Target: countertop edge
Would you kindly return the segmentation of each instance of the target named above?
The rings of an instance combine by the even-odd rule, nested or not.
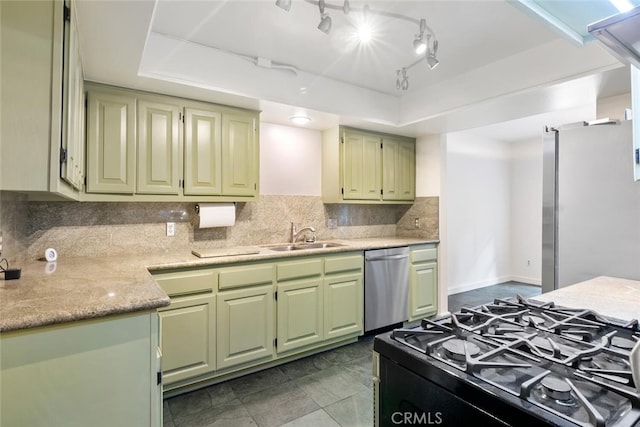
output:
[[[427,244],[438,244],[440,240],[403,237],[382,237],[359,239],[334,239],[330,240],[344,245],[338,247],[310,249],[302,251],[280,252],[267,249],[270,245],[260,245],[260,253],[252,254],[221,256],[210,258],[200,258],[192,254],[166,254],[125,257],[125,262],[119,257],[78,258],[58,261],[58,275],[43,273],[44,261],[27,261],[23,267],[23,276],[18,281],[0,281],[0,333],[5,333],[103,318],[113,315],[126,314],[166,307],[170,304],[170,299],[154,279],[152,272],[186,268],[211,267],[247,262],[275,259],[282,259],[374,249]],[[37,304],[54,304],[64,298],[67,303],[58,310],[38,311]],[[93,297],[94,304],[68,303],[69,299],[88,301]],[[88,280],[86,274],[88,269],[100,279]],[[111,283],[112,289],[101,282]],[[112,302],[109,297],[115,296],[116,301]],[[118,301],[119,294],[125,294]]]

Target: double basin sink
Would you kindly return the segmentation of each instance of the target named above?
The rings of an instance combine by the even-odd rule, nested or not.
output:
[[[300,251],[312,249],[319,249],[339,247],[344,246],[344,245],[338,243],[330,242],[317,242],[313,243],[300,243],[283,245],[269,246],[267,248],[274,251]]]

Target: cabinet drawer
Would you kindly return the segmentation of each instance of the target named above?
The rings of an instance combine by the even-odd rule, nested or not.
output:
[[[318,276],[322,274],[322,259],[312,259],[310,260],[297,261],[278,264],[276,268],[276,277],[277,281],[289,280],[299,278]]]
[[[358,270],[362,270],[363,266],[363,257],[360,253],[356,255],[335,257],[330,257],[326,258],[325,263],[325,268],[324,270],[325,274],[341,273],[342,272]]]
[[[417,263],[429,261],[437,260],[437,248],[429,248],[413,250],[411,252],[411,263]]]
[[[177,271],[157,273],[153,273],[154,278],[165,292],[170,296],[176,296],[209,292],[213,292],[217,285],[217,273],[212,270],[193,270],[191,271]]]
[[[273,269],[271,264],[266,265],[258,265],[224,269],[219,271],[219,290],[270,283],[273,281]]]

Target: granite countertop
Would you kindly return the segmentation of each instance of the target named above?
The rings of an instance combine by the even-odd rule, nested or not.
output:
[[[200,258],[190,253],[149,254],[136,256],[59,258],[54,264],[41,261],[27,261],[18,266],[22,269],[21,279],[0,282],[0,332],[4,332],[96,318],[111,315],[154,309],[170,305],[170,299],[155,281],[149,271],[155,271],[202,266],[211,266],[250,261],[334,253],[428,243],[438,243],[438,241],[412,238],[370,238],[347,240],[330,240],[343,246],[299,251],[282,252],[269,249],[273,245],[227,248],[234,255],[224,256],[220,249],[215,257]]]
[[[577,308],[584,308],[593,310],[605,316],[625,320],[640,319],[640,281],[603,276],[595,278],[533,297],[537,301],[549,302],[553,301],[556,305]]]

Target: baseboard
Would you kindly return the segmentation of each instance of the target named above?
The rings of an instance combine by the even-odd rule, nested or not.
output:
[[[450,286],[448,289],[448,295],[452,295],[455,294],[485,287],[511,280],[510,276],[506,276],[504,277],[498,277],[472,283],[462,284],[455,286]]]
[[[541,280],[537,279],[520,276],[504,276],[476,282],[472,283],[462,284],[456,286],[452,286],[448,288],[448,295],[451,295],[459,293],[473,290],[495,285],[501,283],[512,281],[515,281],[523,283],[532,285],[541,286]]]
[[[523,283],[537,286],[541,286],[541,279],[521,276],[511,276],[511,281],[515,281]]]

